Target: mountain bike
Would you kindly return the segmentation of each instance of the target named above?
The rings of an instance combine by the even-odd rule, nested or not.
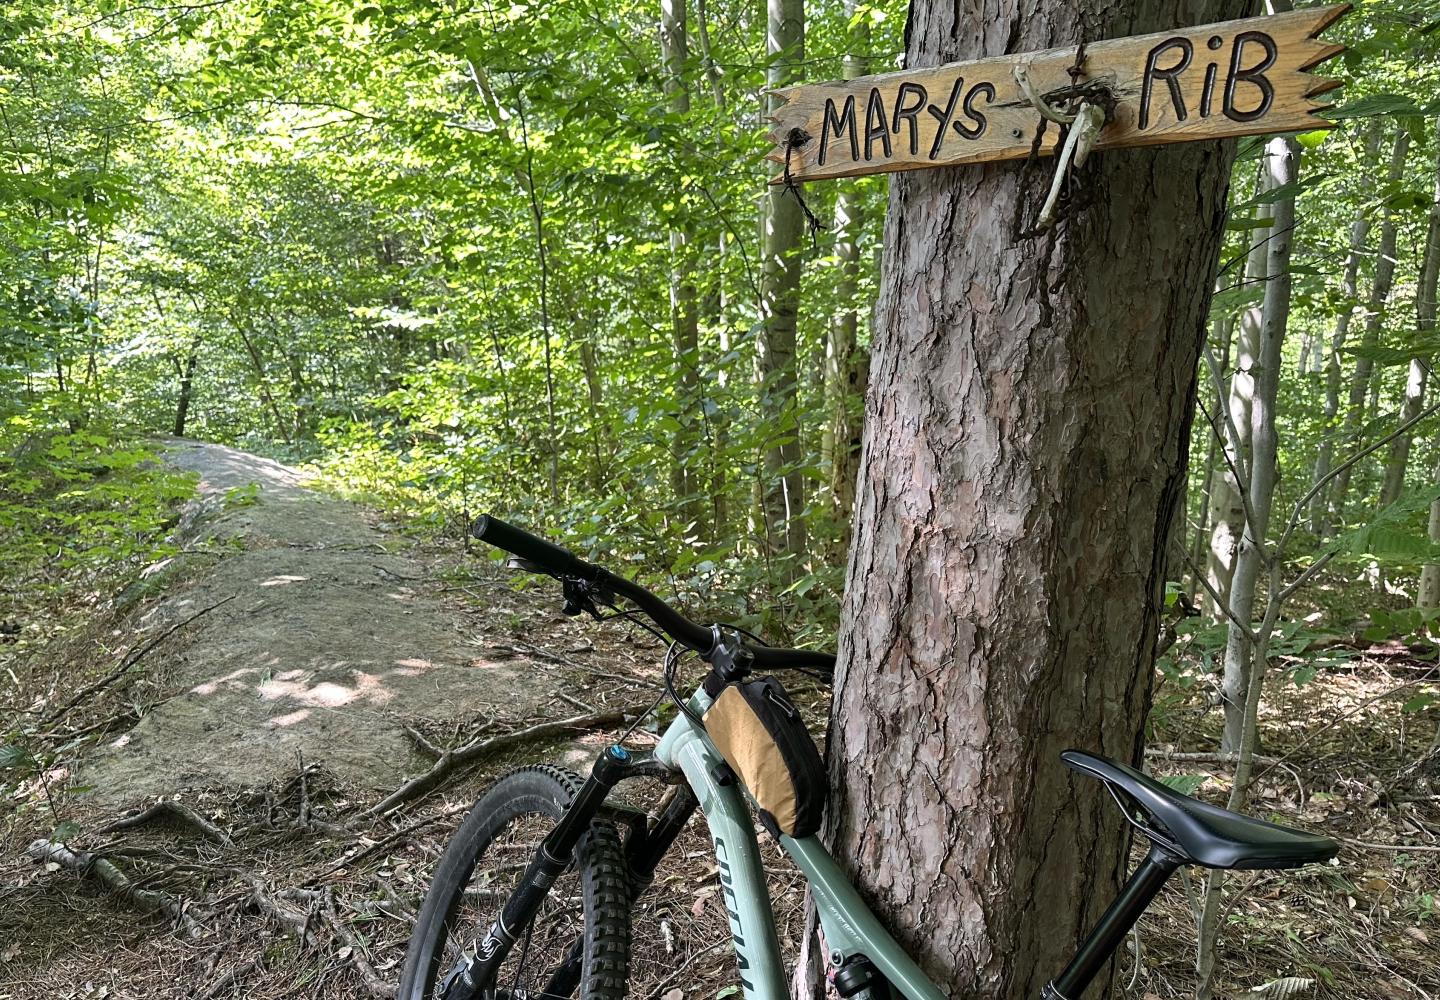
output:
[[[618,1000],[626,995],[631,910],[692,815],[700,810],[709,828],[745,1000],[786,1000],[788,992],[751,808],[806,878],[823,935],[826,976],[840,997],[868,1000],[942,1000],[946,996],[890,936],[816,836],[827,778],[815,746],[781,684],[758,672],[795,670],[830,676],[833,654],[768,646],[738,626],[694,623],[646,589],[492,516],[481,516],[472,535],[512,554],[511,565],[558,579],[568,614],[644,620],[670,641],[661,677],[679,712],[650,753],[624,747],[624,738],[601,751],[586,779],[552,766],[524,767],[501,777],[480,797],[445,850],[417,917],[401,978],[399,1000],[527,1000],[574,997],[584,1000]],[[1219,869],[1284,869],[1329,860],[1339,851],[1333,840],[1237,814],[1187,796],[1125,764],[1075,749],[1060,758],[1078,773],[1101,780],[1129,822],[1149,843],[1147,854],[1063,969],[1042,990],[1042,1000],[1077,1000],[1172,874],[1187,865]],[[640,813],[606,801],[618,784],[640,777],[672,785],[655,814]],[[675,689],[676,664],[690,650],[709,666],[704,682],[685,699]]]

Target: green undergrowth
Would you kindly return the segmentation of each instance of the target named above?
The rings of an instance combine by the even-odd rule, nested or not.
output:
[[[194,495],[195,477],[170,470],[147,445],[109,428],[93,426],[75,430],[53,428],[29,414],[13,415],[0,429],[0,545],[7,555],[0,570],[0,584],[12,598],[17,594],[63,596],[76,587],[92,591],[175,551],[165,535],[177,520],[179,504]]]

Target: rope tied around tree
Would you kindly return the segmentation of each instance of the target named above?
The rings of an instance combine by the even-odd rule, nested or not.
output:
[[[799,185],[795,180],[791,172],[791,159],[793,151],[809,143],[813,137],[803,129],[796,127],[787,132],[785,143],[785,157],[783,173],[783,186],[797,201],[804,215],[815,251],[819,250],[818,233],[826,228],[811,209],[805,199]]]

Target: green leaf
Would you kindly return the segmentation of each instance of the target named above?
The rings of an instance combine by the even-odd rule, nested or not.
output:
[[[82,827],[76,822],[67,820],[59,824],[51,834],[50,839],[55,842],[64,843],[77,836],[82,832]]]
[[[1384,115],[1418,115],[1424,113],[1410,96],[1391,93],[1381,93],[1364,96],[1340,106],[1334,107],[1320,112],[1321,116],[1331,120],[1342,120],[1352,118],[1363,118]]]
[[[1159,780],[1168,787],[1185,795],[1193,795],[1209,779],[1209,775],[1203,774],[1162,775]]]
[[[0,770],[17,768],[31,761],[30,755],[24,747],[14,744],[0,745]]]

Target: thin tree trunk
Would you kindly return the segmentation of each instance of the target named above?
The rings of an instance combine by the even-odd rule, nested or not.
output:
[[[1224,462],[1222,450],[1225,446],[1224,426],[1219,434],[1207,424],[1206,431],[1207,448],[1204,469],[1204,484],[1200,508],[1200,519],[1195,529],[1191,559],[1197,571],[1205,573],[1207,581],[1220,593],[1208,566],[1211,550],[1211,530],[1225,512],[1219,505],[1233,501],[1233,485],[1226,480],[1230,473]],[[1209,371],[1208,364],[1201,363],[1200,392],[1213,392],[1209,413],[1219,416],[1227,402],[1224,379],[1230,370],[1230,359],[1235,322],[1234,317],[1223,315],[1216,318],[1211,329],[1211,350],[1218,346],[1217,367],[1221,377],[1219,385]],[[1209,593],[1197,580],[1195,585],[1206,613],[1213,617],[1219,617],[1221,610]]]
[[[1237,322],[1235,362],[1231,370],[1227,407],[1228,421],[1221,425],[1226,437],[1221,443],[1225,459],[1222,477],[1212,490],[1210,547],[1207,562],[1207,577],[1212,588],[1228,603],[1237,556],[1244,530],[1244,509],[1236,476],[1248,468],[1251,446],[1249,431],[1264,307],[1257,305],[1243,310]],[[1252,243],[1247,258],[1244,279],[1247,284],[1265,284],[1270,227],[1251,230]],[[1268,179],[1263,170],[1256,182],[1257,195],[1267,190]],[[1259,207],[1257,214],[1261,219],[1270,217],[1271,206]],[[1230,430],[1239,434],[1239,440],[1230,440]]]
[[[198,366],[201,335],[196,335],[192,339],[183,364],[177,359],[176,365],[179,384],[173,428],[173,434],[177,437],[184,437],[190,408],[192,403],[194,377]]]
[[[1423,264],[1416,297],[1417,329],[1420,339],[1425,340],[1433,337],[1437,327],[1437,288],[1440,284],[1440,119],[1436,121],[1436,133],[1437,167],[1434,193],[1430,210]],[[1440,607],[1440,563],[1427,562],[1422,569],[1419,592],[1419,606],[1426,608]],[[1428,529],[1430,542],[1440,545],[1440,499],[1431,504]],[[1436,459],[1435,480],[1440,482],[1440,459]],[[1440,437],[1437,437],[1436,452],[1440,456]]]
[[[1229,600],[1230,617],[1244,624],[1252,621],[1258,581],[1265,562],[1264,547],[1276,482],[1277,462],[1275,407],[1278,395],[1283,343],[1289,318],[1291,291],[1290,261],[1295,215],[1294,195],[1277,199],[1273,204],[1272,232],[1267,244],[1263,313],[1258,356],[1253,367],[1254,394],[1251,401],[1249,433],[1251,445],[1247,491],[1249,513],[1237,558]],[[1221,751],[1234,752],[1239,748],[1246,714],[1246,696],[1250,689],[1251,647],[1248,634],[1232,623],[1228,630],[1222,681],[1224,717]],[[1300,148],[1291,138],[1274,138],[1268,143],[1265,158],[1269,188],[1274,189],[1293,183],[1298,175]]]
[[[1125,867],[1125,820],[1096,783],[1075,779],[1056,758],[1074,744],[1138,763],[1163,602],[1165,537],[1182,491],[1197,367],[1223,225],[1231,144],[1206,143],[1099,157],[1085,181],[1088,205],[1059,223],[1052,251],[1014,234],[1045,196],[1050,174],[1022,163],[907,173],[892,178],[855,522],[844,602],[829,752],[832,782],[828,835],[870,901],[946,994],[986,1000],[1034,1000],[1112,896]],[[929,66],[1001,51],[1027,51],[1224,16],[1218,1],[1180,7],[1170,0],[1087,0],[991,10],[980,20],[948,0],[912,0],[906,65]],[[1143,212],[1127,193],[1144,189]]]
[[[785,582],[799,575],[805,550],[804,491],[796,367],[796,342],[801,270],[802,211],[796,194],[779,185],[768,188],[761,295],[762,325],[757,343],[762,413],[773,442],[765,447],[763,503],[768,543],[772,556],[787,556],[778,579]],[[767,50],[771,59],[767,72],[767,86],[773,91],[801,80],[804,57],[804,0],[768,0]],[[779,111],[779,98],[770,97],[770,113]]]
[[[1390,447],[1386,459],[1378,506],[1383,508],[1396,501],[1402,493],[1411,447],[1411,435],[1407,432],[1395,438]],[[1415,418],[1424,407],[1429,363],[1425,358],[1415,357],[1409,364],[1404,398],[1397,419],[1397,425],[1404,426]]]
[[[1367,307],[1365,327],[1361,342],[1361,348],[1372,348],[1378,345],[1383,324],[1383,315],[1390,293],[1396,264],[1397,224],[1394,215],[1387,213],[1382,223],[1378,256],[1372,288]],[[1357,357],[1351,381],[1347,409],[1339,437],[1348,450],[1358,450],[1374,370],[1373,359],[1362,354]],[[1333,480],[1329,507],[1332,530],[1342,523],[1354,466],[1343,469]],[[1402,128],[1397,133],[1387,176],[1389,185],[1395,184],[1402,176],[1410,142],[1409,132]]]
[[[855,479],[858,472],[860,419],[863,415],[863,384],[857,378],[862,365],[857,335],[860,321],[859,282],[862,268],[860,240],[865,224],[862,198],[858,181],[841,181],[835,203],[835,254],[839,273],[835,291],[836,312],[831,320],[826,343],[823,371],[826,420],[822,435],[822,462],[827,469],[834,512],[846,526],[841,537],[841,551],[848,547]],[[857,17],[857,0],[846,0],[845,15],[852,25],[844,67],[844,79],[852,80],[868,73],[869,26],[867,17]]]
[[[1338,315],[1327,362],[1322,436],[1317,455],[1312,483],[1322,483],[1331,471],[1340,404],[1340,390],[1342,382],[1341,352],[1345,345],[1350,324],[1357,308],[1349,306]],[[1354,303],[1358,294],[1358,274],[1370,229],[1370,220],[1363,209],[1351,223],[1350,242],[1342,283],[1342,293],[1347,302]],[[1320,539],[1327,538],[1331,530],[1328,502],[1331,490],[1327,485],[1317,493],[1310,506],[1310,523],[1312,532]],[[1378,151],[1382,135],[1380,119],[1375,119],[1370,127],[1366,144],[1368,163]]]
[[[695,237],[687,219],[670,230],[670,317],[675,356],[675,400],[679,429],[674,433],[671,448],[671,483],[687,533],[697,530],[702,511],[700,478],[695,474],[697,426],[702,417],[699,411],[699,317],[694,258],[690,249]],[[664,71],[663,87],[669,112],[680,117],[690,112],[690,97],[686,82],[689,53],[687,37],[687,13],[685,0],[661,0],[660,38]],[[683,193],[677,188],[674,195],[677,213],[683,213]],[[676,171],[677,181],[686,171]]]
[[[1421,259],[1420,276],[1416,297],[1417,339],[1421,345],[1419,354],[1410,361],[1404,399],[1397,422],[1397,426],[1404,426],[1418,415],[1424,407],[1427,379],[1433,349],[1426,345],[1434,326],[1435,272],[1436,266],[1437,214],[1440,210],[1440,130],[1437,130],[1437,139],[1433,153],[1436,188],[1429,216],[1429,225]],[[1379,504],[1382,508],[1396,501],[1403,491],[1413,436],[1406,431],[1393,440],[1387,457]]]

